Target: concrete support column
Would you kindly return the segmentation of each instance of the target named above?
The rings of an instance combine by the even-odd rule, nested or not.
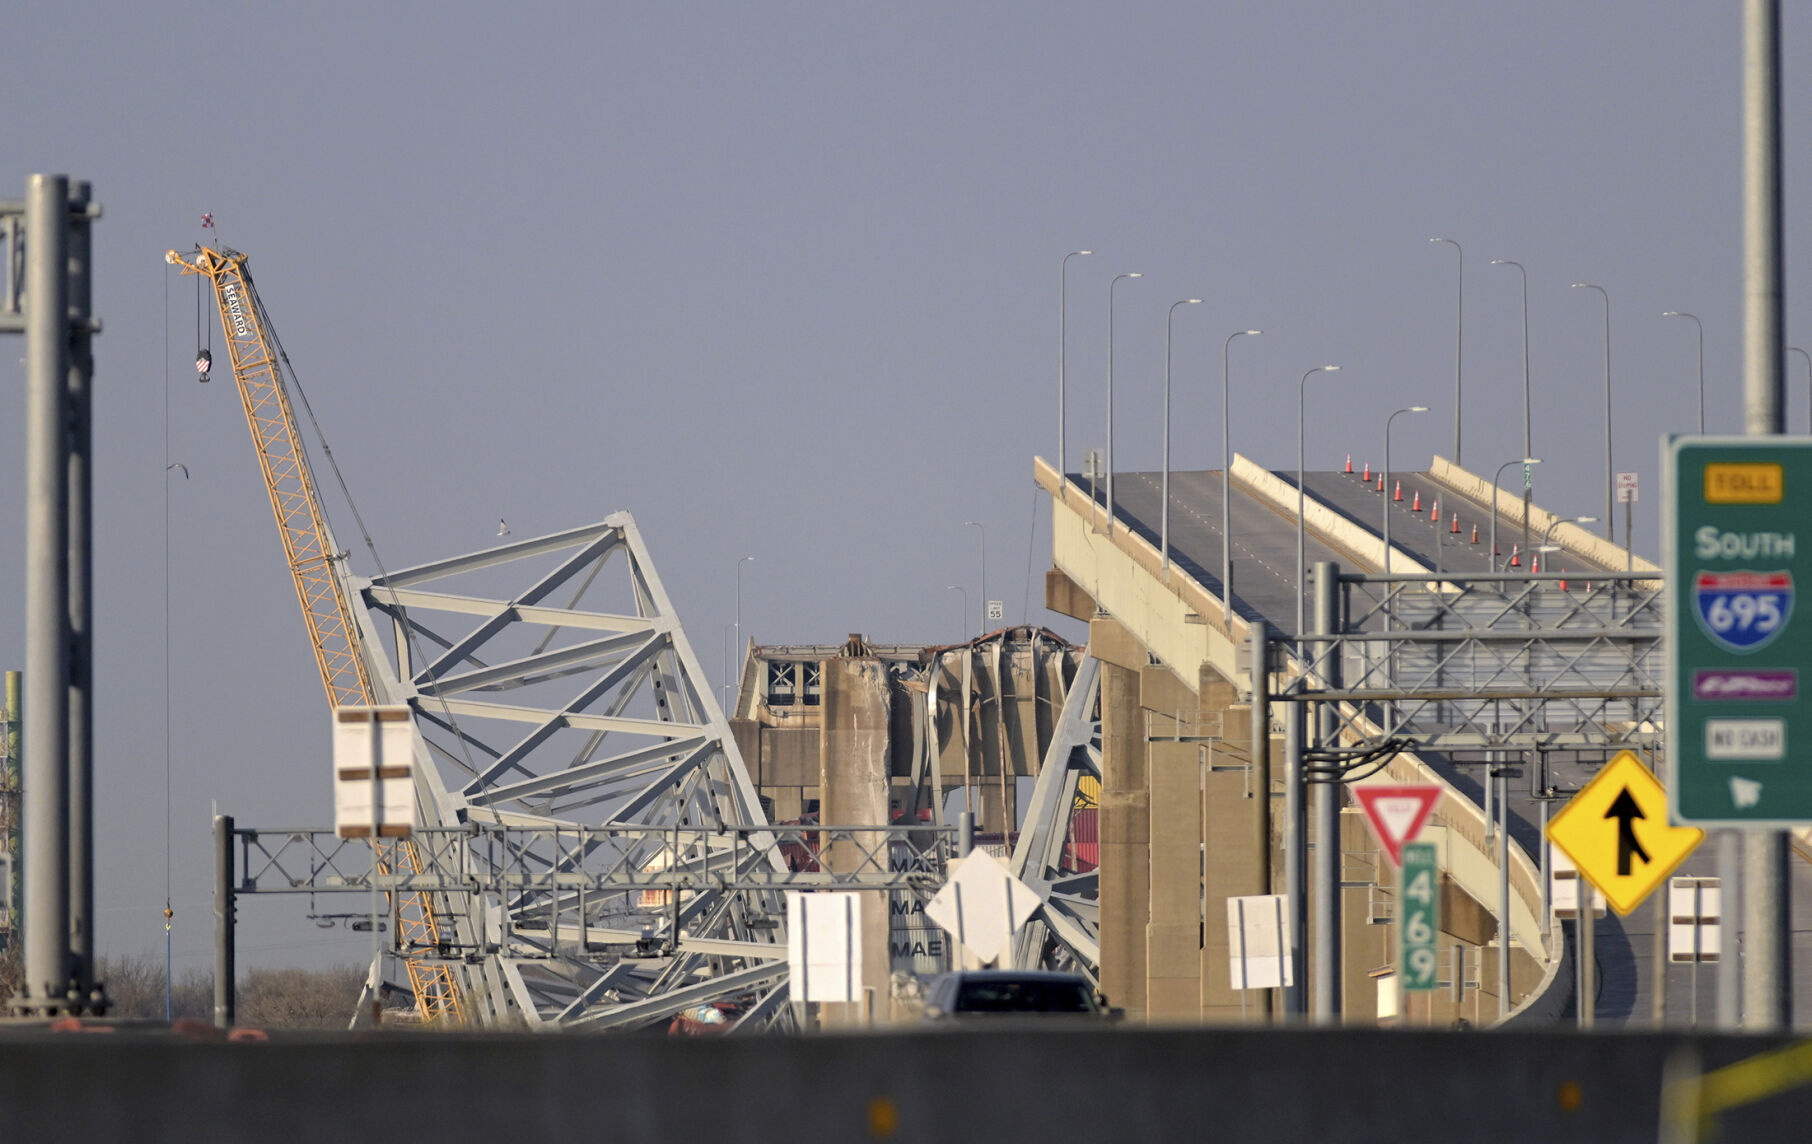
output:
[[[1099,815],[1101,986],[1113,1005],[1126,1009],[1129,1016],[1143,1017],[1148,1007],[1146,936],[1149,913],[1150,809],[1143,722],[1139,701],[1139,671],[1109,660],[1102,660],[1100,689],[1103,726],[1103,780]],[[1096,628],[1117,624],[1099,620],[1091,625],[1091,648],[1097,645]]]
[[[827,826],[882,824],[889,821],[890,769],[890,701],[886,669],[878,658],[862,657],[825,660],[822,675],[822,728],[820,738],[820,822]],[[882,1021],[890,1016],[890,968],[888,895],[879,892],[861,894],[862,984],[872,992],[872,1001],[824,1006],[820,1016],[826,1028],[866,1025],[869,1012]],[[827,844],[820,859],[829,872],[860,870],[865,862],[887,862],[885,835]]]

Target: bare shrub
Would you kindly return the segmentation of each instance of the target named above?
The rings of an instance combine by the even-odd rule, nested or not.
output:
[[[323,970],[292,968],[253,970],[243,979],[238,991],[236,1020],[243,1025],[279,1028],[344,1028],[354,1012],[365,978],[365,971],[356,967],[342,966]]]
[[[108,1016],[130,1019],[163,1020],[166,1016],[165,969],[162,958],[150,953],[101,958],[97,964],[97,978],[106,990],[109,1002]],[[213,1008],[213,976],[211,971],[190,967],[177,975],[169,995],[169,1015],[174,1018],[211,1019]]]

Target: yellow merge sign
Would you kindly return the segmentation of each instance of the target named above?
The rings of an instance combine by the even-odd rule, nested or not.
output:
[[[1547,824],[1546,836],[1572,859],[1581,874],[1597,888],[1619,915],[1627,915],[1643,902],[1702,841],[1706,832],[1697,828],[1673,826],[1668,821],[1666,796],[1661,784],[1632,751],[1622,751]]]

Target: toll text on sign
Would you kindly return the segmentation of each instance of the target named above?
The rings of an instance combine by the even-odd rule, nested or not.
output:
[[[1738,463],[1710,463],[1704,470],[1704,499],[1711,504],[1780,504],[1784,497],[1784,469],[1781,464],[1769,462],[1742,462]]]

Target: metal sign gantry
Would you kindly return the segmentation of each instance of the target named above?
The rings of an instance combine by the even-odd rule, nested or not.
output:
[[[1663,588],[1653,573],[1595,572],[1587,574],[1482,574],[1434,580],[1425,575],[1339,574],[1335,624],[1330,631],[1310,633],[1301,669],[1271,695],[1275,701],[1319,702],[1338,714],[1338,738],[1349,745],[1378,745],[1392,739],[1411,740],[1418,749],[1442,751],[1655,748],[1661,744],[1663,680]]]

